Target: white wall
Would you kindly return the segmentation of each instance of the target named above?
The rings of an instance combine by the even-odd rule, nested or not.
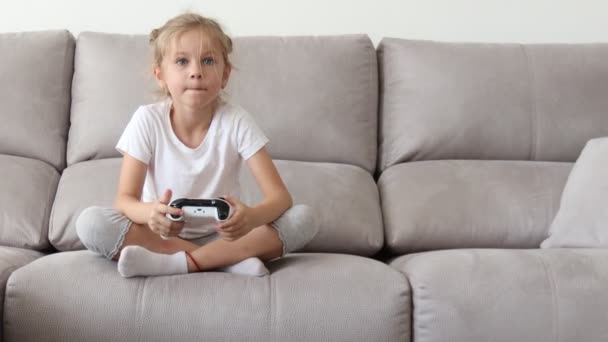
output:
[[[453,41],[515,42],[587,42],[608,41],[608,1],[602,0],[500,0],[401,0],[269,0],[265,1],[241,0],[190,1],[182,0],[100,0],[94,1],[80,0],[0,0],[0,32],[9,32],[54,29],[68,29],[76,35],[82,31],[94,31],[128,33],[147,33],[153,28],[159,26],[170,17],[186,10],[194,10],[218,19],[233,36],[264,35],[313,35],[355,33],[367,33],[376,44],[384,36]]]

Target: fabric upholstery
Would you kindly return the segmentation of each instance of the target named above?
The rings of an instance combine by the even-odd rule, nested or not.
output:
[[[608,248],[608,174],[608,138],[597,138],[589,141],[576,162],[569,176],[562,195],[560,207],[550,228],[549,237],[541,243],[541,248],[562,247]]]
[[[120,156],[114,147],[132,115],[139,105],[154,102],[160,98],[154,91],[156,87],[152,72],[152,61],[146,37],[139,35],[122,35],[87,32],[80,32],[77,41],[74,62],[74,76],[72,86],[72,99],[70,117],[71,123],[67,148],[67,165],[82,161]]]
[[[587,249],[523,250],[502,250],[488,249],[464,250],[435,251],[408,255],[394,260],[390,265],[406,274],[411,285],[413,310],[412,340],[418,342],[485,342],[489,341],[500,342],[575,341],[604,341],[608,335],[607,315],[608,295],[605,288],[608,283],[608,251]]]
[[[482,159],[560,161],[574,162],[588,139],[608,135],[608,126],[606,86],[608,82],[608,44],[548,44],[464,43],[441,42],[385,38],[378,45],[378,59],[380,74],[380,107],[379,170],[384,170],[392,165],[406,161],[446,159]]]
[[[377,147],[377,67],[375,49],[369,37],[362,35],[320,37],[243,37],[234,39],[233,62],[235,66],[228,84],[227,92],[230,98],[250,112],[270,139],[269,152],[276,159],[345,163],[360,166],[371,173],[375,170]],[[155,86],[149,65],[142,61],[150,60],[147,35],[135,36],[85,32],[79,35],[76,52],[71,119],[67,159],[69,165],[80,161],[120,156],[114,147],[129,119],[139,105],[155,101]]]
[[[39,250],[43,250],[49,246],[48,235],[48,227],[52,206],[60,176],[56,169],[47,163],[33,159],[4,155],[0,155],[0,245]]]
[[[60,171],[65,167],[65,157],[69,115],[70,93],[73,69],[74,37],[66,30],[0,34],[0,123],[0,153],[37,159],[48,163]]]
[[[544,238],[558,208],[562,190],[571,168],[571,163],[518,161],[443,160],[405,163],[393,166],[383,173],[378,182],[384,219],[387,249],[394,253],[407,253],[437,249],[482,247],[493,248],[536,248]]]
[[[382,248],[384,237],[378,191],[372,176],[366,171],[356,166],[330,163],[317,163],[277,160],[275,163],[296,204],[306,204],[311,206],[317,214],[320,225],[319,234],[302,250],[309,252],[332,252],[365,255],[372,255]],[[117,189],[121,159],[112,158],[78,163],[65,169],[59,184],[51,220],[49,236],[51,243],[58,249],[62,251],[83,249],[84,247],[77,237],[74,224],[81,211],[91,205],[112,206]],[[242,171],[241,180],[243,202],[250,205],[257,203],[263,198],[253,177],[245,165]]]
[[[109,207],[113,205],[118,186],[121,159],[115,158],[92,160],[72,165],[65,169],[59,182],[57,193],[53,206],[53,214],[50,220],[49,231],[49,239],[51,244],[60,251],[80,250],[85,248],[76,233],[75,223],[79,215],[85,208],[96,205]]]
[[[375,260],[355,256],[335,254],[293,254],[268,264],[271,275],[259,278],[218,272],[208,272],[174,276],[122,278],[117,272],[116,263],[86,250],[54,254],[40,259],[15,272],[7,285],[5,336],[8,341],[118,341],[322,341],[410,341],[410,303],[408,282],[401,273]],[[44,292],[39,286],[44,282]]]
[[[0,322],[3,322],[3,305],[5,294],[5,289],[8,279],[13,271],[44,255],[45,254],[35,251],[12,247],[0,246]],[[3,331],[3,324],[0,324],[0,341],[2,341]]]
[[[341,163],[357,165],[370,172],[375,170],[377,150],[377,116],[378,86],[376,52],[370,38],[365,35],[342,35],[338,36],[296,37],[244,37],[235,39],[234,60],[236,67],[228,84],[228,91],[231,97],[250,111],[270,138],[269,151],[277,159]]]

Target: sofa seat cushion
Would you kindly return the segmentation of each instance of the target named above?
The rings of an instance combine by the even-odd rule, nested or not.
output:
[[[0,245],[30,249],[43,250],[49,246],[48,236],[48,224],[53,202],[60,176],[57,170],[49,164],[38,160],[14,156],[0,155],[0,192]]]
[[[408,284],[403,274],[378,261],[357,256],[337,254],[292,254],[268,264],[271,275],[264,277],[252,277],[216,272],[210,272],[171,276],[122,278],[117,271],[116,263],[88,251],[59,252],[42,258],[15,272],[7,287],[5,326],[5,337],[11,341],[53,340],[58,341],[201,341],[409,341],[410,325],[410,304]]]
[[[44,255],[43,253],[31,250],[11,247],[1,246],[0,245],[0,341],[2,341],[3,331],[3,326],[1,322],[3,322],[3,304],[5,293],[6,284],[11,274],[17,269]]]
[[[461,249],[418,253],[397,258],[389,264],[406,274],[411,286],[413,305],[413,340],[419,342],[451,341],[456,342],[496,342],[579,341],[583,335],[585,341],[605,341],[608,334],[608,293],[606,289],[608,282],[608,250],[590,249],[515,250],[483,249]]]
[[[366,171],[356,166],[341,164],[288,161],[277,160],[275,163],[295,202],[311,205],[319,216],[320,230],[317,236],[302,250],[309,252],[332,252],[364,255],[369,256],[379,251],[383,244],[384,237],[378,191],[372,176]],[[55,200],[49,235],[51,243],[59,250],[63,251],[84,249],[84,245],[79,241],[74,224],[82,209],[93,205],[112,206],[117,188],[119,177],[120,159],[113,158],[77,163],[67,168],[62,175]],[[263,198],[248,167],[241,169],[242,201],[251,205]]]
[[[547,235],[548,229],[559,206],[561,194],[571,168],[572,163],[519,161],[494,161],[447,160],[414,162],[396,165],[384,171],[378,181],[384,218],[387,247],[393,252],[400,254],[437,249],[486,247],[503,248],[536,248]]]

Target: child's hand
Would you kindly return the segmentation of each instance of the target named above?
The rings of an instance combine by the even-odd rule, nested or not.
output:
[[[176,222],[168,219],[165,214],[171,214],[180,216],[184,214],[180,209],[171,207],[168,205],[170,202],[172,193],[170,189],[167,189],[161,199],[157,200],[152,203],[152,208],[148,222],[148,225],[153,232],[164,237],[173,237],[178,235],[182,230],[184,225],[183,221]]]
[[[236,240],[250,232],[254,228],[251,224],[252,214],[252,209],[241,202],[237,199],[231,196],[223,196],[232,207],[232,214],[229,219],[217,225],[217,232],[222,238],[228,241],[232,241]]]

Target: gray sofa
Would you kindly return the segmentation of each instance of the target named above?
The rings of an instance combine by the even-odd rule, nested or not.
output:
[[[212,272],[165,277],[121,278],[114,263],[84,249],[75,232],[74,221],[82,209],[92,205],[111,205],[117,185],[120,160],[115,143],[137,105],[154,101],[154,84],[149,73],[147,37],[85,32],[76,39],[67,31],[0,34],[0,302],[3,341],[473,341],[608,341],[608,251],[600,249],[538,249],[559,207],[560,196],[572,165],[588,139],[608,135],[608,45],[599,44],[474,44],[385,39],[376,48],[366,35],[314,37],[236,37],[229,95],[250,111],[270,138],[269,150],[296,203],[307,203],[316,208],[322,225],[319,234],[300,252],[268,264],[271,276],[259,278]],[[261,197],[250,174],[243,170],[244,202],[253,203]]]

